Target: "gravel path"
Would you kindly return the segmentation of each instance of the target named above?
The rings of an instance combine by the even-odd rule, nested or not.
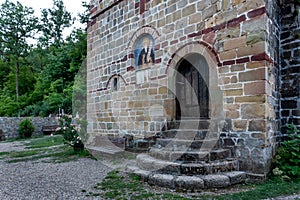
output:
[[[63,163],[48,163],[36,161],[34,162],[30,161],[26,162],[7,163],[0,159],[0,200],[15,200],[19,199],[26,200],[40,200],[45,199],[49,200],[84,199],[101,199],[98,197],[86,197],[86,193],[82,192],[83,189],[89,192],[99,192],[92,189],[94,185],[102,180],[110,170],[109,168],[98,161],[90,159],[78,159],[80,160]],[[13,143],[0,143],[0,152],[18,150],[22,150],[22,145],[15,142]]]

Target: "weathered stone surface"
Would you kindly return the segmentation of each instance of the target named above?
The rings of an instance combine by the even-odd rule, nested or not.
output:
[[[234,89],[236,90],[226,90],[225,92],[225,96],[241,96],[243,94],[243,90],[239,89]]]
[[[266,82],[262,81],[257,81],[255,82],[247,83],[244,85],[245,95],[253,95],[266,94]]]
[[[224,42],[224,50],[230,50],[235,49],[239,47],[243,47],[246,46],[246,37],[244,36],[242,37],[236,38],[228,40]]]
[[[261,69],[254,70],[240,73],[239,76],[239,81],[243,82],[250,81],[262,80],[266,80],[266,72],[265,68],[261,68]]]
[[[2,129],[3,139],[14,138],[18,137],[18,132],[20,122],[26,119],[26,117],[0,117],[0,129]],[[58,120],[54,117],[44,117],[46,118],[38,117],[31,117],[30,120],[35,128],[33,134],[34,135],[42,135],[42,127],[45,126],[54,125],[58,125]]]
[[[224,175],[229,177],[230,181],[231,186],[232,185],[244,182],[246,179],[246,174],[245,172],[237,171],[232,171],[234,172],[229,172],[224,174]]]
[[[250,103],[250,102],[254,103],[258,103],[260,104],[265,103],[266,100],[264,99],[267,98],[263,95],[259,95],[255,96],[247,96],[237,97],[235,98],[235,102],[240,103]]]
[[[173,188],[174,188],[175,184],[174,186],[174,177],[173,175],[163,174],[153,174],[148,177],[148,183],[151,185],[155,185],[164,187]]]
[[[221,188],[226,187],[230,185],[230,180],[228,176],[222,175],[208,175],[200,177],[204,180],[204,184],[205,188]]]
[[[249,123],[249,129],[247,130],[252,131],[260,131],[264,132],[267,131],[266,128],[266,120],[251,120]]]
[[[241,106],[241,110],[242,118],[245,119],[255,119],[255,118],[259,119],[264,119],[265,115],[265,106],[262,104],[244,104]]]
[[[300,51],[296,49],[300,45],[294,38],[299,30],[296,20],[292,20],[280,11],[276,1],[254,0],[249,1],[241,0],[204,0],[200,1],[190,0],[170,1],[155,0],[135,2],[117,1],[107,7],[110,1],[94,1],[91,9],[93,20],[88,26],[88,73],[87,89],[88,93],[87,118],[89,123],[88,134],[100,133],[117,135],[125,132],[137,138],[142,138],[147,135],[159,135],[164,138],[173,137],[179,132],[184,133],[185,129],[217,132],[222,135],[222,143],[231,146],[232,151],[236,150],[240,160],[245,161],[241,166],[252,172],[257,171],[264,173],[268,166],[268,157],[272,157],[270,149],[276,149],[272,136],[279,134],[275,124],[279,124],[280,116],[283,123],[300,120],[291,116],[296,110],[299,103],[297,89],[299,83],[297,79]],[[229,122],[225,127],[223,122],[209,123],[205,125],[183,124],[178,132],[166,130],[166,121],[179,118],[179,110],[175,98],[181,92],[189,94],[185,91],[178,91],[176,75],[173,71],[179,69],[179,64],[185,56],[194,54],[205,57],[208,67],[199,63],[198,68],[203,71],[208,70],[208,78],[210,120],[216,119],[221,121],[225,119]],[[146,65],[137,64],[142,41],[138,41],[145,36],[153,37],[154,60]],[[175,144],[172,153],[161,152],[156,154],[159,158],[169,161],[166,157],[176,157],[182,153],[184,160],[200,161],[192,150],[199,147],[199,143],[194,142],[192,147],[188,147],[189,153],[176,152],[175,149],[187,148],[184,144]],[[150,170],[162,169],[175,173],[178,167],[173,163],[163,162],[153,159],[145,158],[140,166]],[[214,164],[214,171],[207,165],[202,171],[216,172],[229,170],[229,165]],[[118,90],[114,90],[111,80],[117,76],[120,84]],[[151,145],[141,142],[135,146],[149,148]],[[196,134],[195,138],[205,139],[208,134]],[[256,159],[259,153],[264,153],[265,159]],[[195,173],[201,172],[201,167],[191,169]],[[196,90],[204,87],[192,84]],[[217,143],[215,151],[222,145]],[[294,32],[287,33],[295,26]],[[282,53],[280,61],[278,53]],[[277,39],[282,39],[281,45]],[[225,158],[220,152],[220,158]],[[278,13],[283,14],[279,19]],[[278,50],[282,45],[282,52]],[[266,128],[271,133],[265,132]],[[264,152],[259,150],[264,147]],[[205,157],[205,162],[210,161]],[[254,166],[262,168],[258,170]],[[267,119],[264,123],[259,123]],[[277,99],[281,96],[282,100]]]
[[[178,176],[175,180],[175,184],[176,188],[192,190],[196,190],[203,189],[204,187],[204,182],[201,178],[193,176]]]

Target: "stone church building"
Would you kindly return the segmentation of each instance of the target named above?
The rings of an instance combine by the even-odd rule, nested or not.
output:
[[[88,29],[87,84],[88,97],[87,101],[88,139],[86,145],[90,151],[101,153],[110,148],[112,154],[124,151],[133,152],[144,152],[137,155],[137,166],[130,168],[134,172],[139,174],[150,183],[172,187],[190,187],[194,181],[199,188],[225,186],[237,183],[247,178],[263,178],[270,170],[271,162],[287,123],[293,123],[300,127],[299,79],[300,31],[299,25],[298,6],[293,0],[116,0],[91,0],[90,21]],[[211,180],[221,180],[222,184]]]

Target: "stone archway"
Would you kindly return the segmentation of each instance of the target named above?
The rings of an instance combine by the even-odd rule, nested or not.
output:
[[[176,88],[176,119],[195,119],[199,118],[204,119],[209,119],[209,72],[208,65],[204,57],[197,53],[191,53],[186,56],[180,60],[177,66],[177,70],[178,72],[176,76],[175,86]]]
[[[169,96],[175,100],[174,107],[174,114],[170,118],[176,119],[176,115],[178,114],[176,110],[176,91],[178,74],[182,74],[180,72],[181,64],[183,67],[186,63],[195,67],[200,74],[204,81],[208,90],[208,103],[205,103],[206,106],[202,106],[206,111],[202,110],[201,113],[208,113],[201,118],[208,118],[213,122],[215,121],[217,123],[224,120],[223,99],[223,92],[219,85],[220,77],[219,79],[218,66],[219,60],[211,49],[204,45],[200,42],[192,42],[180,48],[172,55],[172,59],[169,61],[168,66],[166,72],[168,79],[168,86],[169,90],[174,91],[175,96]],[[199,104],[201,109],[201,101]],[[202,114],[199,114],[200,119]]]

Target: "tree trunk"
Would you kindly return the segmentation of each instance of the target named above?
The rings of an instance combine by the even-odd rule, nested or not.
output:
[[[17,103],[19,99],[19,64],[20,63],[16,62],[16,99]]]

